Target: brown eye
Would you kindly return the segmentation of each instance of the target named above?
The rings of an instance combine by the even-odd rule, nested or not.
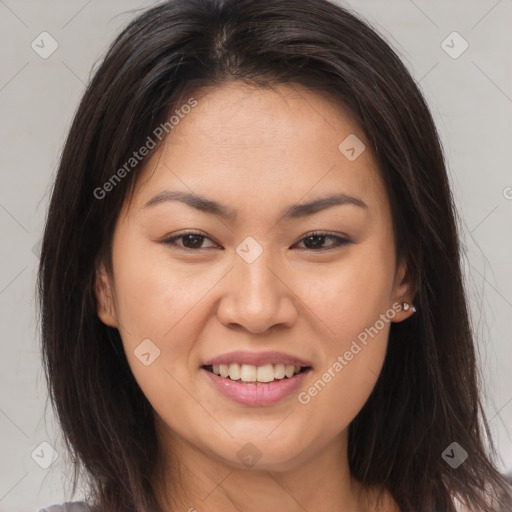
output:
[[[316,252],[333,249],[340,246],[350,243],[348,239],[327,233],[323,233],[319,232],[310,234],[302,239],[301,242],[304,242],[305,248],[308,250],[312,250]],[[326,239],[334,240],[335,241],[327,246],[324,246]]]
[[[201,236],[202,235],[188,234],[190,235],[185,235],[180,237],[183,241],[183,243],[184,247],[188,248],[193,249],[201,248],[202,243],[205,237]]]
[[[207,248],[202,246],[203,242],[210,239],[208,237],[202,234],[193,232],[187,232],[167,239],[163,241],[163,243],[179,248],[179,249],[192,250],[192,251]],[[180,244],[176,242],[181,239],[182,243]]]

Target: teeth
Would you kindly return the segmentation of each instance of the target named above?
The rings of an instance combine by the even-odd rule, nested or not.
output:
[[[229,378],[235,381],[240,380],[243,382],[257,382],[266,383],[285,378],[291,378],[301,370],[301,366],[287,365],[280,363],[274,365],[269,364],[258,366],[244,364],[232,363],[229,365],[222,364],[218,365],[212,365],[212,370],[214,374],[219,375],[224,378]]]
[[[232,363],[229,367],[229,378],[233,380],[237,380],[241,378],[241,370],[240,365],[236,363]]]
[[[286,377],[290,378],[294,375],[295,369],[294,365],[286,365],[285,368],[285,373]]]
[[[253,382],[257,380],[257,370],[256,366],[248,365],[243,364],[245,365],[241,365],[240,374],[240,379],[244,382]]]
[[[285,365],[280,363],[275,365],[274,366],[274,378],[277,379],[283,379],[285,376]]]
[[[256,378],[258,382],[270,382],[274,380],[274,369],[272,365],[271,364],[267,364],[267,365],[257,367],[257,374]]]

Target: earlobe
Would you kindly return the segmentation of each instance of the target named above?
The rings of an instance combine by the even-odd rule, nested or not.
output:
[[[415,313],[416,311],[416,306],[415,308],[414,304],[409,304],[408,302],[404,302],[402,305],[402,309],[405,311],[407,311],[410,309],[412,309],[412,312]]]
[[[394,303],[392,308],[395,312],[394,320],[392,321],[398,323],[408,318],[416,313],[417,309],[415,305],[411,302],[407,300],[399,300]]]
[[[117,317],[115,311],[111,285],[109,276],[102,262],[97,270],[94,286],[94,291],[97,301],[97,312],[98,316],[103,323],[111,327],[117,327]]]
[[[397,273],[397,279],[395,283],[394,303],[393,308],[396,312],[394,320],[396,322],[400,322],[408,318],[412,315],[416,313],[417,309],[411,299],[416,295],[416,290],[409,271],[404,263],[400,265],[399,271]]]

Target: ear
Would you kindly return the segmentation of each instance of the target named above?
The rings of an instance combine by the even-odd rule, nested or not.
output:
[[[415,313],[413,300],[416,294],[417,288],[405,261],[402,261],[399,266],[396,275],[392,299],[392,307],[396,312],[396,313],[393,319],[394,322],[400,322],[408,318]],[[403,307],[405,302],[410,306],[407,310]]]
[[[96,272],[96,276],[94,286],[94,291],[97,301],[97,310],[98,316],[103,323],[112,327],[118,327],[117,316],[115,310],[112,289],[109,275],[108,274],[103,263],[102,262]]]

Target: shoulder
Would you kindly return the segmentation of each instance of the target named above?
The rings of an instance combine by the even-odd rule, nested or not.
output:
[[[61,505],[55,504],[39,510],[38,512],[89,512],[89,508],[84,500],[79,502],[67,502]]]

